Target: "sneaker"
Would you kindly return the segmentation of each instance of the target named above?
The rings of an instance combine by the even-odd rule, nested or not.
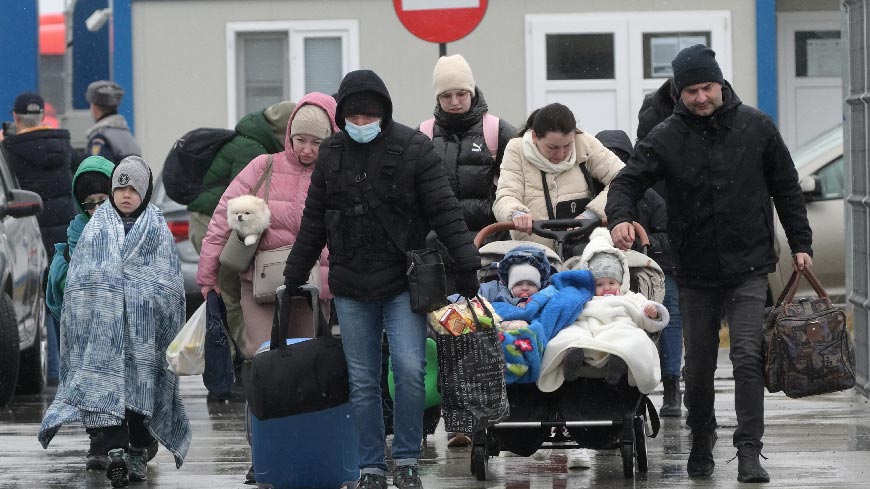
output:
[[[356,489],[387,489],[387,480],[385,476],[374,474],[369,473],[365,473],[361,475],[361,476],[357,484]]]
[[[131,447],[130,453],[128,459],[129,474],[128,475],[129,481],[134,482],[144,481],[147,477],[147,449],[143,448],[139,449]]]
[[[738,481],[749,483],[766,483],[770,481],[770,477],[766,470],[760,465],[759,457],[766,458],[760,452],[760,448],[750,443],[744,443],[738,447],[737,457],[738,459]]]
[[[462,447],[466,447],[471,444],[471,440],[466,434],[462,433],[451,433],[447,444],[448,448]]]
[[[108,458],[104,449],[102,432],[89,433],[90,442],[89,449],[86,458],[86,470],[94,470],[105,471],[108,464]]]
[[[417,465],[397,466],[393,474],[393,485],[398,489],[423,488],[422,483],[419,477]]]
[[[582,448],[580,449],[571,449],[567,451],[567,469],[587,469],[592,467],[592,462],[587,450]]]
[[[713,449],[717,439],[716,431],[701,432],[703,431],[693,431],[691,435],[692,437],[692,445],[687,465],[687,474],[692,478],[711,476],[714,470],[715,464],[713,456]]]
[[[579,378],[580,369],[585,360],[585,354],[582,348],[571,348],[566,351],[563,361],[563,367],[564,377],[566,381],[573,381]]]
[[[108,452],[108,462],[106,470],[106,476],[111,482],[113,488],[125,487],[129,485],[128,476],[129,470],[128,457],[123,449],[113,449]]]
[[[245,479],[244,484],[249,485],[255,485],[256,481],[254,469],[253,464],[249,469],[245,476]]]

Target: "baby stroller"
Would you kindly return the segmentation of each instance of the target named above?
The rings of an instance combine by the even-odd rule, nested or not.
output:
[[[486,480],[488,457],[497,456],[501,450],[508,450],[522,456],[529,456],[544,445],[548,448],[587,448],[596,450],[619,449],[622,458],[624,477],[634,477],[635,461],[638,472],[647,472],[646,436],[655,437],[659,429],[658,413],[650,400],[635,387],[629,385],[626,376],[615,386],[604,381],[604,369],[584,365],[579,379],[566,382],[554,392],[546,393],[539,390],[536,384],[511,384],[506,387],[510,410],[509,417],[485,430],[474,433],[471,454],[471,473],[479,480]],[[561,220],[537,221],[532,224],[534,234],[554,240],[558,260],[549,259],[560,270],[565,242],[586,238],[601,221],[596,220]],[[632,277],[630,289],[660,302],[664,294],[663,274],[660,282],[634,278],[649,271],[641,269],[652,263],[661,276],[661,269],[645,256],[650,242],[642,227],[635,223],[635,228],[644,246],[644,253],[629,251],[626,255],[638,255],[627,259]],[[497,262],[498,254],[509,249],[505,243],[522,244],[516,241],[489,244],[481,248],[482,264],[481,281],[492,277],[492,262]],[[514,229],[513,223],[495,223],[480,231],[475,240],[477,247],[492,233]],[[650,338],[657,342],[658,335],[653,333]]]

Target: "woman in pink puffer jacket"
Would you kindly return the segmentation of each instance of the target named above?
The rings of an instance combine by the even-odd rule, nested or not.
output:
[[[271,250],[294,243],[299,230],[311,176],[321,141],[339,130],[334,121],[336,102],[331,96],[313,91],[300,99],[288,123],[284,151],[273,155],[273,161],[268,203],[271,214],[271,223],[260,239],[258,250]],[[207,232],[203,240],[197,276],[204,298],[210,289],[218,291],[219,257],[231,233],[227,220],[227,201],[238,196],[249,194],[266,168],[268,155],[261,155],[256,158],[237,175],[222,196],[209,224]],[[258,304],[253,298],[252,273],[250,268],[241,275],[241,303],[245,327],[245,357],[250,358],[262,343],[270,339],[274,304]],[[321,310],[330,311],[325,305],[330,297],[327,282],[328,269],[327,248],[323,249],[320,260],[322,282],[321,299]],[[311,315],[301,315],[288,332],[289,337],[310,336]],[[263,196],[266,190],[261,188],[257,195]]]

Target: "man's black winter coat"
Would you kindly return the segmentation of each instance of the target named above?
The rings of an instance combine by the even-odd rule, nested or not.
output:
[[[778,260],[774,247],[775,233],[771,197],[777,210],[793,253],[802,252],[811,254],[812,233],[807,220],[804,200],[790,155],[773,121],[761,111],[743,104],[727,83],[723,87],[723,105],[710,117],[696,117],[679,101],[673,115],[657,126],[636,146],[634,156],[611,183],[606,209],[611,229],[619,223],[635,220],[637,200],[650,185],[663,177],[667,185],[668,228],[678,284],[684,287],[733,286],[749,278],[773,271]]]
[[[37,218],[45,248],[49,257],[53,256],[55,243],[67,242],[66,230],[70,220],[77,214],[72,194],[72,178],[75,164],[76,154],[71,146],[69,131],[62,129],[39,129],[8,136],[3,143],[10,166],[22,189],[35,192],[40,195],[43,201],[43,211]]]

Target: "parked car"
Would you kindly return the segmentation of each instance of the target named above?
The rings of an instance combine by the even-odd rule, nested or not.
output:
[[[167,195],[160,174],[155,179],[151,202],[161,210],[173,236],[179,253],[184,281],[185,292],[188,304],[188,313],[192,313],[196,306],[202,302],[201,288],[196,282],[196,276],[199,259],[199,255],[189,238],[190,213],[185,206],[170,199]],[[192,310],[190,306],[194,306]]]
[[[809,142],[793,152],[792,156],[799,174],[800,182],[807,204],[808,220],[813,232],[813,271],[834,303],[845,303],[845,233],[843,128],[841,124]],[[769,275],[771,301],[777,299],[787,283],[793,270],[790,251],[784,231],[777,215],[776,219],[777,239],[775,244],[780,258],[776,271]],[[814,292],[808,282],[803,279],[798,289],[797,296],[813,296]]]
[[[41,392],[45,385],[47,369],[45,315],[44,284],[48,263],[36,217],[44,208],[39,194],[20,189],[16,179],[8,167],[4,154],[0,149],[0,407],[6,406],[16,392],[20,394],[36,394]]]

